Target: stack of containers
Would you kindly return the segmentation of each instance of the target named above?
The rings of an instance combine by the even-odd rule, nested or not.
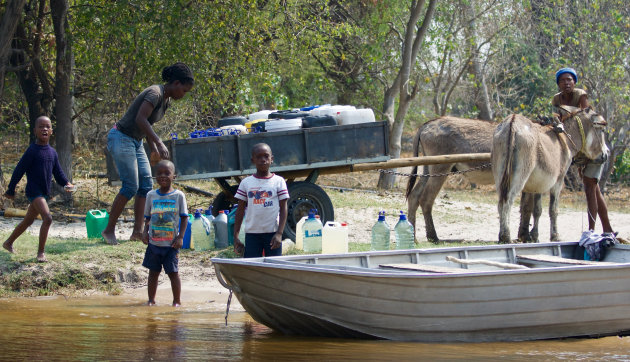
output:
[[[197,131],[191,133],[191,138],[196,138],[210,136],[237,135],[247,133],[285,131],[306,128],[356,124],[376,121],[373,110],[368,108],[360,109],[350,105],[336,105],[326,104],[306,107],[298,109],[278,111],[263,110],[249,114],[247,117],[237,116],[223,118],[219,120],[217,129],[202,134]]]

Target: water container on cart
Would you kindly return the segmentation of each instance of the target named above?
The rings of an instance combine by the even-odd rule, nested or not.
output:
[[[390,250],[390,228],[385,219],[385,211],[381,211],[379,214],[378,220],[372,228],[371,243],[371,250]]]
[[[335,116],[343,111],[356,109],[356,107],[348,105],[324,105],[314,109],[310,111],[310,115],[315,116]]]
[[[322,254],[343,254],[348,253],[348,228],[347,223],[343,223],[328,221],[324,226],[322,230]]]
[[[264,130],[267,132],[283,131],[294,130],[299,130],[302,126],[302,118],[295,118],[293,119],[287,119],[269,120],[264,123]]]
[[[300,119],[302,118],[310,115],[310,113],[306,112],[297,111],[291,110],[286,110],[282,111],[277,111],[269,114],[268,117],[270,119],[295,119],[299,118]]]
[[[236,125],[241,125],[241,126],[245,124],[247,120],[245,117],[239,116],[234,116],[232,117],[226,117],[221,119],[217,122],[218,128],[222,127]]]
[[[264,122],[268,120],[265,118],[261,119],[259,119],[248,121],[245,125],[245,126],[248,131],[248,133],[254,133],[259,129],[263,129]]]
[[[350,110],[345,110],[341,111],[335,116],[337,120],[339,125],[359,124],[360,123],[375,122],[375,117],[372,109],[352,109]]]
[[[256,112],[252,113],[247,116],[248,121],[246,124],[250,122],[262,119],[268,119],[269,114],[275,112],[271,110],[263,110]]]
[[[227,126],[224,126],[217,129],[214,131],[216,132],[223,136],[230,135],[236,135],[247,134],[248,132],[247,127],[244,125],[231,125]]]
[[[329,115],[325,116],[310,116],[302,118],[302,128],[324,127],[325,126],[333,126],[337,125],[337,120],[333,116]]]

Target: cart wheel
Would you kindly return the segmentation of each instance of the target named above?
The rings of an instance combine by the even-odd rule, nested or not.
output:
[[[309,210],[313,209],[317,209],[321,219],[322,224],[334,220],[334,209],[331,201],[329,197],[323,189],[317,185],[309,182],[300,181],[288,184],[288,189],[290,197],[287,204],[288,213],[287,224],[282,235],[284,239],[288,238],[295,241],[296,231],[296,225],[302,217],[308,215]]]
[[[215,218],[219,214],[219,210],[231,210],[239,201],[234,198],[230,198],[226,193],[222,191],[215,198],[212,204],[212,214]],[[233,195],[235,194],[238,189],[238,185],[231,185],[230,189]]]

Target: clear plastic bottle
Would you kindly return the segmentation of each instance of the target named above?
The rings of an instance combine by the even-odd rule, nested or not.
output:
[[[212,214],[212,206],[209,206],[204,212],[205,217],[211,222],[214,220],[214,216]]]
[[[399,220],[394,229],[395,233],[396,245],[396,249],[411,249],[415,247],[414,240],[414,232],[412,224],[408,221],[405,214],[401,210]]]
[[[210,240],[210,245],[213,250],[215,247],[215,234],[214,227],[213,223],[214,217],[212,214],[212,206],[209,207],[209,208],[205,210],[203,217],[207,220],[207,227],[205,223],[204,226],[206,226],[206,231],[208,235],[208,239]]]
[[[224,210],[220,210],[218,215],[212,222],[214,226],[215,236],[215,248],[224,248],[228,247],[228,225],[227,214]]]
[[[322,248],[322,230],[323,228],[321,222],[315,216],[316,210],[310,210],[308,219],[304,223],[302,227],[304,234],[303,243],[304,251],[308,253],[320,253]]]
[[[236,206],[227,214],[228,226],[228,245],[234,245],[234,234],[233,236],[236,214],[238,207]],[[245,244],[245,214],[244,214],[240,229],[239,228],[239,233],[238,237],[241,243]]]
[[[303,250],[303,240],[304,236],[303,225],[306,221],[308,218],[308,216],[303,216],[300,220],[296,225],[295,233],[296,233],[295,241],[296,245],[296,249]]]
[[[203,223],[201,211],[200,209],[196,209],[194,213],[194,218],[192,224],[191,236],[194,241],[195,245],[195,250],[202,251],[211,249],[210,241],[207,234],[206,229]]]
[[[390,250],[390,228],[385,219],[385,211],[380,211],[377,222],[374,225],[372,229],[371,244],[371,250]]]

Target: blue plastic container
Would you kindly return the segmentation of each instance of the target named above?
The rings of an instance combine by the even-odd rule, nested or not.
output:
[[[193,249],[194,251],[194,242],[192,242],[191,237],[192,222],[193,216],[192,214],[189,214],[186,231],[185,232],[183,240],[183,244],[182,249]],[[181,225],[180,223],[180,227],[181,229]]]

